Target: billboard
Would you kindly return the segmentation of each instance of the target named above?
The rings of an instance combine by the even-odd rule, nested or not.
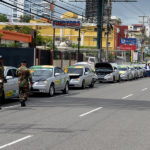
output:
[[[120,45],[120,50],[131,50],[129,51],[133,50],[136,50],[136,45]]]
[[[76,21],[74,20],[70,21],[62,20],[64,21],[53,20],[52,24],[53,28],[73,28],[77,29],[81,28],[81,22],[80,21]]]
[[[137,41],[136,38],[121,38],[120,40],[120,44],[127,45],[136,45]]]

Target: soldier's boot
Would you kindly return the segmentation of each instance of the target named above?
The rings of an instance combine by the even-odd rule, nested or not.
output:
[[[26,107],[26,104],[24,99],[23,99],[19,102],[21,102],[21,107]]]

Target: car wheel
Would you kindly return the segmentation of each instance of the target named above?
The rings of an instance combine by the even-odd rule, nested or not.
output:
[[[120,82],[121,78],[120,80],[120,75],[119,78],[117,82]]]
[[[113,83],[115,83],[115,77],[113,77]]]
[[[52,97],[54,96],[55,92],[54,84],[51,84],[50,88],[49,89],[49,96]]]
[[[93,88],[95,83],[93,78],[89,87],[92,88]]]
[[[85,87],[85,80],[83,80],[82,85],[82,89],[85,89],[86,85]]]
[[[69,92],[69,83],[67,82],[65,86],[65,89],[63,91],[64,94],[68,94]]]

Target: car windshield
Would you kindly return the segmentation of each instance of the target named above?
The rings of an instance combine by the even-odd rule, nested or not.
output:
[[[32,76],[41,76],[48,77],[52,77],[53,73],[53,69],[39,69],[35,70],[31,70]]]
[[[114,71],[110,68],[107,68],[104,67],[100,68],[96,68],[96,71],[106,72],[109,71]]]
[[[136,69],[133,68],[130,68],[132,71]]]
[[[89,62],[93,62],[94,64],[95,60],[94,58],[90,58],[89,60],[91,61]]]
[[[76,74],[83,75],[83,68],[68,68],[68,73],[71,74]]]
[[[125,67],[122,67],[117,69],[120,71],[127,71],[129,69]]]

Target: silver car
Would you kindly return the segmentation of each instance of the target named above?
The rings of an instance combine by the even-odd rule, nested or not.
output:
[[[133,75],[131,70],[130,70],[128,66],[118,66],[118,69],[120,74],[121,80],[128,80],[126,81],[131,80],[133,79]]]
[[[56,91],[63,91],[64,94],[67,94],[69,91],[69,78],[68,74],[65,73],[61,68],[54,66],[50,66],[46,65],[48,66],[33,66],[30,68],[31,76],[32,74],[33,83],[33,87],[31,89],[31,93],[46,93],[50,96],[52,96],[54,95]]]
[[[17,98],[19,95],[18,80],[18,78],[16,74],[17,68],[13,67],[4,67],[4,75],[7,81],[7,83],[4,83],[4,99],[15,98]]]
[[[120,82],[120,77],[119,72],[117,68],[117,67],[114,66],[109,63],[97,63],[95,66],[95,71],[98,77],[99,82]]]
[[[95,75],[92,71],[88,66],[80,66],[76,65],[78,66],[72,66],[68,67],[68,70],[67,71],[70,77],[70,79],[69,86],[72,87],[81,87],[83,89],[88,86],[90,87],[94,87],[95,81]]]
[[[135,67],[138,72],[138,77],[140,78],[144,77],[144,69],[143,68],[139,66],[135,66]]]
[[[138,70],[133,66],[129,66],[129,68],[131,71],[133,78],[133,79],[137,79],[138,77]]]

